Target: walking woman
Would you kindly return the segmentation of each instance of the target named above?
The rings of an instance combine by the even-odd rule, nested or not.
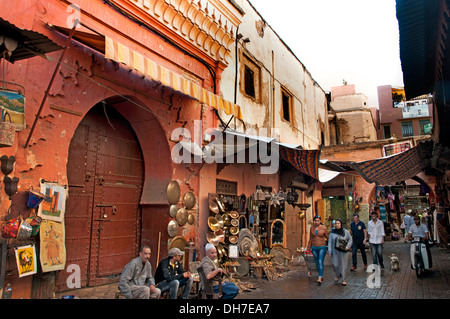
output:
[[[342,285],[347,286],[346,277],[345,278],[348,262],[348,257],[347,253],[352,246],[352,238],[349,231],[344,228],[341,220],[336,218],[335,227],[330,233],[330,237],[328,245],[328,252],[332,259],[332,264],[335,271],[336,276],[335,280],[336,284],[342,278]]]
[[[327,242],[329,234],[327,229],[321,222],[321,217],[318,215],[316,215],[313,220],[313,225],[310,229],[310,237],[307,249],[312,251],[313,255],[315,259],[318,272],[318,277],[317,281],[320,285],[323,281],[324,259],[326,254],[327,248]]]

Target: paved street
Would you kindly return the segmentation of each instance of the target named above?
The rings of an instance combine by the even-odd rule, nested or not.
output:
[[[417,278],[415,272],[410,268],[409,259],[409,250],[410,246],[402,241],[388,242],[384,245],[384,262],[386,269],[381,272],[381,288],[368,288],[367,279],[371,274],[364,271],[362,267],[361,255],[358,255],[358,269],[354,272],[348,270],[346,287],[334,283],[334,275],[329,255],[325,259],[324,282],[320,286],[315,282],[317,277],[308,278],[306,266],[292,266],[290,271],[284,273],[284,277],[274,281],[249,279],[258,289],[251,292],[243,292],[237,298],[242,299],[250,298],[254,299],[271,298],[279,299],[286,298],[339,299],[444,299],[450,298],[450,253],[443,249],[435,247],[431,248],[433,259],[433,271],[428,273],[422,278]],[[396,254],[400,260],[400,271],[389,270],[390,261],[388,257],[392,252]],[[349,268],[351,264],[351,254],[349,254]],[[370,265],[371,256],[367,256]]]
[[[409,245],[402,241],[387,242],[384,247],[384,256],[386,269],[381,272],[380,280],[381,288],[368,288],[366,279],[373,274],[364,271],[362,267],[361,256],[358,256],[359,269],[355,272],[348,271],[346,287],[333,283],[334,276],[329,255],[325,260],[324,283],[319,286],[315,281],[317,277],[308,278],[306,265],[291,265],[287,271],[275,281],[270,281],[266,279],[242,278],[243,281],[251,282],[257,289],[239,294],[236,299],[450,299],[450,253],[444,249],[435,247],[431,248],[433,259],[433,270],[426,274],[424,278],[417,278],[409,263]],[[117,284],[94,287],[66,292],[57,296],[74,294],[81,299],[112,299],[117,289]],[[389,269],[390,262],[388,256],[394,252],[400,260],[400,271],[393,271]],[[369,264],[372,258],[368,255]]]

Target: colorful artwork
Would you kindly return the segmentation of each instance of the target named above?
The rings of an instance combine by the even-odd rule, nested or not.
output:
[[[64,223],[57,222],[49,220],[43,220],[40,227],[40,260],[43,273],[44,272],[54,271],[57,270],[61,270],[65,268],[66,259],[65,240],[65,234]]]
[[[25,116],[24,112],[25,106],[25,97],[19,92],[4,90],[0,90],[0,111],[2,116],[2,120],[10,121],[8,117],[4,115],[7,113],[11,116],[11,122],[15,124],[16,131],[21,130],[25,128]]]
[[[37,263],[36,258],[37,258],[35,245],[35,244],[18,247],[15,250],[15,254],[18,272],[20,277],[28,276],[29,275],[36,274],[37,270]]]
[[[67,195],[67,187],[63,186],[56,183],[45,182],[41,182],[41,193],[45,195],[44,199],[39,207],[38,215],[43,219],[46,219],[60,222],[64,221],[65,206]]]

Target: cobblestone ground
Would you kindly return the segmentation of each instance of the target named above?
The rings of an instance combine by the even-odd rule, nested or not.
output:
[[[450,252],[444,249],[436,247],[431,248],[433,259],[433,270],[429,272],[422,278],[417,278],[415,272],[411,269],[409,261],[409,251],[410,245],[402,241],[386,242],[383,250],[385,269],[380,273],[380,288],[369,288],[367,284],[368,277],[374,274],[365,272],[362,266],[361,257],[358,253],[358,269],[354,272],[348,270],[346,287],[334,283],[334,275],[329,255],[325,258],[324,281],[320,286],[316,283],[317,274],[313,274],[312,278],[308,278],[306,265],[291,264],[286,272],[276,280],[270,281],[266,278],[260,279],[245,277],[240,280],[251,283],[257,288],[249,292],[241,292],[236,299],[450,299]],[[65,295],[74,295],[82,299],[113,299],[117,288],[117,283],[115,284],[75,290],[62,293],[57,295],[58,299]],[[390,262],[389,257],[392,253],[396,254],[400,261],[400,270],[394,271],[389,268]],[[351,253],[349,253],[349,267],[351,264]],[[370,265],[371,257],[369,252],[368,259]]]
[[[275,281],[269,281],[265,279],[246,279],[258,288],[253,291],[240,293],[236,299],[282,299],[286,298],[295,299],[412,299],[450,299],[450,254],[447,250],[436,247],[431,248],[433,259],[433,270],[426,273],[423,278],[417,278],[414,270],[410,268],[409,255],[410,244],[406,244],[402,241],[385,242],[383,254],[385,269],[381,271],[379,288],[369,288],[367,283],[369,276],[375,276],[363,270],[361,257],[358,253],[358,268],[355,272],[348,270],[346,287],[334,283],[335,275],[330,262],[331,258],[327,255],[325,259],[324,282],[320,285],[316,284],[317,273],[308,279],[306,266],[302,265],[290,267],[289,271],[285,272],[283,277],[279,278]],[[389,257],[392,253],[396,254],[400,261],[400,270],[396,271],[391,270]],[[351,253],[349,253],[349,268],[351,265]],[[368,263],[372,260],[370,253],[368,253]]]

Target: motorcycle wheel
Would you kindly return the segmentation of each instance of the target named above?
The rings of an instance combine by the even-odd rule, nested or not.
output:
[[[422,261],[420,257],[415,257],[415,266],[416,276],[419,278],[421,278],[424,272],[424,266]]]

